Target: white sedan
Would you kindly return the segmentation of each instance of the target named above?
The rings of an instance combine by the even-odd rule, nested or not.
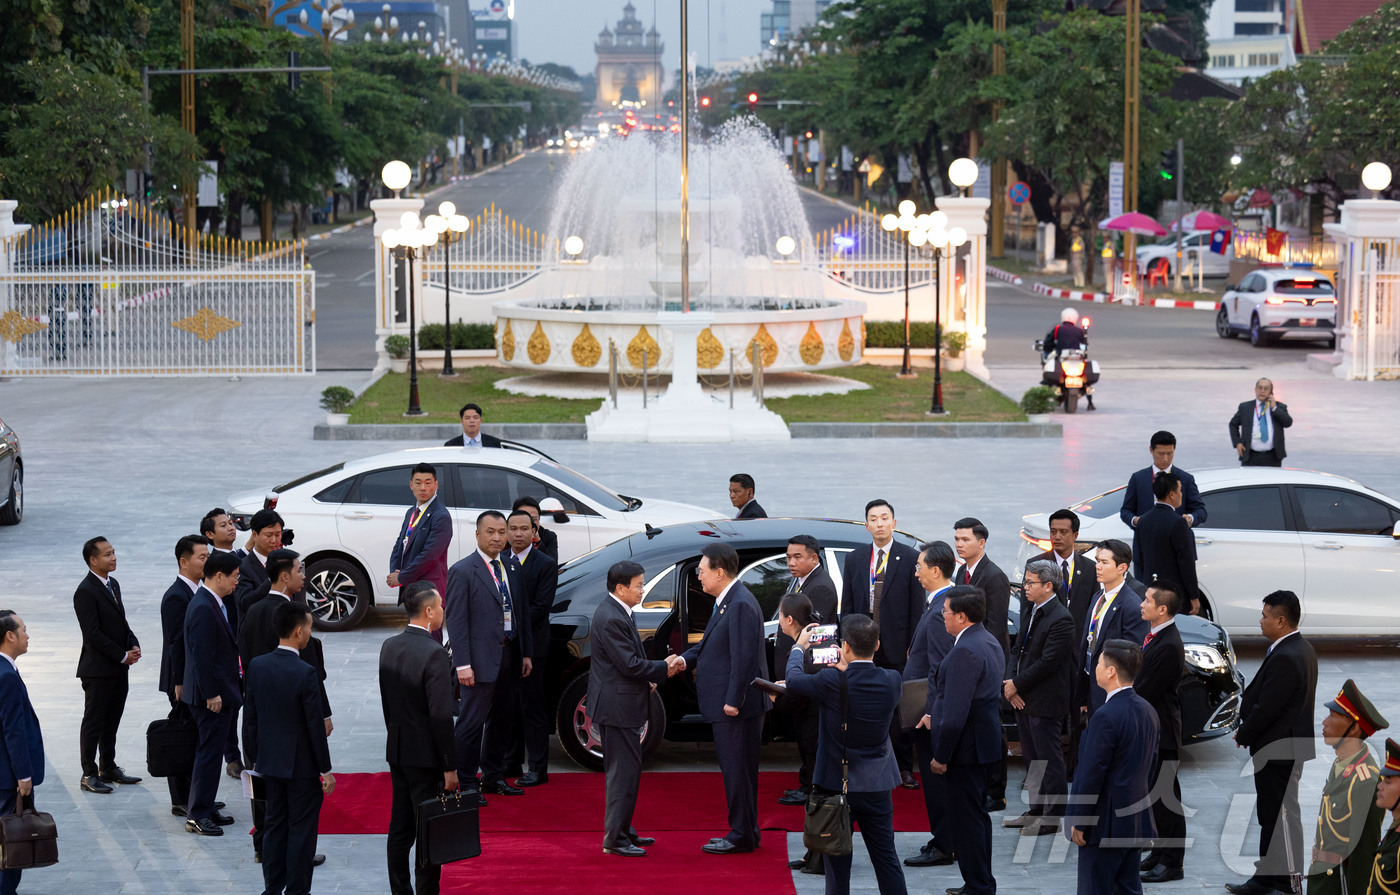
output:
[[[438,469],[439,498],[452,510],[454,532],[447,561],[452,564],[477,548],[473,535],[476,517],[486,509],[509,511],[517,497],[532,496],[546,507],[541,522],[558,536],[561,563],[646,528],[688,521],[726,518],[708,508],[662,500],[623,496],[573,470],[532,453],[502,449],[439,447],[390,452],[337,464],[271,489],[245,492],[230,498],[229,511],[240,524],[266,505],[273,505],[295,535],[293,546],[307,566],[307,600],[320,630],[342,630],[356,626],[375,603],[396,605],[399,591],[386,585],[391,551],[407,509],[415,502],[409,488],[412,467],[425,461]],[[560,507],[551,514],[552,500]]]
[[[1328,341],[1335,346],[1336,297],[1332,283],[1325,275],[1308,270],[1288,268],[1264,268],[1249,273],[1237,284],[1228,284],[1217,311],[1216,332],[1222,338],[1232,338],[1247,333],[1253,346],[1262,347],[1280,339]]]
[[[1400,502],[1341,476],[1295,469],[1238,468],[1201,470],[1194,475],[1207,509],[1207,522],[1193,529],[1203,612],[1235,636],[1257,634],[1262,597],[1275,590],[1291,590],[1301,597],[1303,631],[1316,635],[1400,635]],[[1131,544],[1133,531],[1120,519],[1123,487],[1070,507],[1082,520],[1075,549],[1086,550],[1099,541],[1115,537]],[[1021,564],[1049,547],[1049,514],[1023,516]]]
[[[1225,277],[1229,275],[1230,263],[1234,258],[1233,245],[1227,245],[1222,255],[1211,251],[1212,231],[1193,231],[1182,236],[1183,259],[1185,264],[1183,276]],[[1165,278],[1174,274],[1176,265],[1176,234],[1170,233],[1155,243],[1140,245],[1137,249],[1137,261],[1140,274],[1146,276],[1155,270]],[[1198,265],[1203,266],[1203,271],[1196,270]]]

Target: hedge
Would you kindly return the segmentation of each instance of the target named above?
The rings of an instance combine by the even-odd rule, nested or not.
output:
[[[495,349],[495,328],[493,324],[456,322],[452,326],[452,343],[454,349]],[[425,350],[442,350],[444,346],[444,326],[440,324],[428,324],[418,328],[418,348]]]
[[[866,336],[865,345],[869,348],[902,348],[904,343],[904,321],[865,321]],[[925,321],[910,321],[910,346],[916,348],[932,348],[935,344],[935,327],[933,323]]]

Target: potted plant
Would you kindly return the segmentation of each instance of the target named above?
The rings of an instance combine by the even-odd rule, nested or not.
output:
[[[390,365],[392,371],[396,373],[407,373],[408,357],[411,345],[409,337],[399,334],[387,336],[385,342],[385,350],[391,358]]]
[[[348,410],[355,400],[355,393],[346,387],[332,384],[323,390],[320,400],[320,406],[327,411],[327,424],[333,426],[342,426],[347,424],[349,420]]]
[[[968,345],[967,333],[960,331],[943,331],[941,341],[941,346],[944,359],[944,367],[950,371],[963,370],[965,363],[963,353]]]
[[[1058,394],[1055,388],[1044,385],[1038,385],[1026,390],[1020,402],[1020,407],[1027,415],[1029,422],[1048,422],[1050,414],[1058,402]]]

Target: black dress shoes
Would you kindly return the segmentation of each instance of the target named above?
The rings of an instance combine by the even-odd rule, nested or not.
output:
[[[143,778],[127,775],[121,767],[115,767],[99,774],[100,779],[108,783],[124,784],[129,785],[140,783]]]
[[[235,759],[228,762],[226,766],[226,772],[229,777],[236,779],[240,777],[245,768],[241,760]]]
[[[490,793],[509,796],[516,796],[524,794],[524,790],[500,780],[501,781],[484,781],[481,785],[481,791],[485,793]]]
[[[234,817],[215,809],[208,819],[213,821],[217,826],[225,826],[232,825],[235,821]]]
[[[185,806],[175,805],[171,805],[171,815],[178,817],[187,817],[187,811]],[[213,807],[217,810],[225,808],[226,804],[221,801],[215,801]]]
[[[708,842],[702,849],[705,853],[725,855],[723,854],[733,854],[750,853],[754,850],[752,846],[740,846],[726,839],[721,839]]]
[[[608,854],[626,857],[643,857],[647,854],[645,850],[637,846],[629,844],[629,845],[618,847],[603,847],[603,853]]]
[[[1253,879],[1250,879],[1243,883],[1231,884],[1226,884],[1225,889],[1233,895],[1272,895],[1273,889],[1260,883]]]
[[[104,782],[99,776],[87,776],[82,778],[80,786],[81,790],[96,793],[109,793],[113,792],[113,787]]]
[[[543,773],[537,773],[532,771],[528,772],[516,779],[515,786],[521,788],[537,786],[546,784],[549,778],[547,772]]]
[[[1171,868],[1160,864],[1149,870],[1141,873],[1140,878],[1143,883],[1158,883],[1183,879],[1184,874],[1182,868]]]
[[[187,819],[185,825],[185,831],[206,836],[220,836],[224,835],[222,827],[217,824],[212,818],[205,818],[201,819]]]
[[[645,837],[643,836],[636,835],[628,837],[633,846],[642,847],[651,846],[655,844],[656,840],[652,837]]]
[[[808,800],[808,795],[798,788],[797,790],[786,790],[778,800],[779,804],[790,806],[796,806],[805,805]]]
[[[920,786],[919,782],[911,771],[901,771],[901,787],[912,790],[918,790]]]
[[[914,867],[926,867],[952,865],[956,859],[953,854],[940,851],[936,848],[926,847],[917,854],[903,861],[904,865]]]
[[[323,854],[316,854],[313,860],[313,866],[320,866],[324,864],[326,860],[326,856]]]
[[[807,863],[805,860],[798,859],[800,860],[789,861],[788,864],[789,869],[794,870],[799,870],[805,867]]]

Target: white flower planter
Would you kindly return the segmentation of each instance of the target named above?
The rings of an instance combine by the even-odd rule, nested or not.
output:
[[[327,413],[326,420],[327,425],[332,426],[344,426],[348,424],[350,416],[348,413]]]
[[[390,368],[392,372],[401,374],[407,372],[408,368],[408,358],[390,358]]]

